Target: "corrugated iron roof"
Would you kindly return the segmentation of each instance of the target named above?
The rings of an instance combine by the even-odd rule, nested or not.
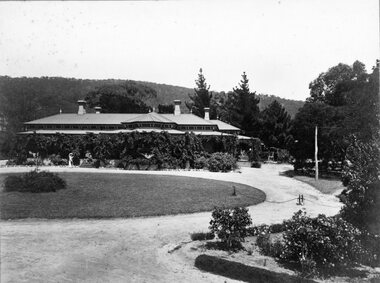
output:
[[[164,116],[160,114],[153,112],[148,113],[142,114],[125,121],[125,123],[142,122],[150,122],[169,123],[173,123],[173,122]]]
[[[118,114],[108,113],[103,113],[97,114],[91,113],[89,114],[80,115],[78,114],[59,114],[39,119],[32,121],[24,123],[27,124],[85,124],[120,124],[125,121],[129,120],[143,114],[139,113]]]
[[[240,131],[240,129],[236,127],[222,121],[218,120],[210,120],[210,122],[217,125],[220,131],[221,130],[227,130]]]
[[[182,125],[216,125],[212,123],[211,124],[210,120],[206,120],[197,116],[193,114],[182,114],[178,115],[170,114],[158,114],[172,121],[177,124]]]

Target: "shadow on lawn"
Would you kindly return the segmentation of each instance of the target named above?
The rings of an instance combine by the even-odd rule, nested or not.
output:
[[[279,175],[282,176],[293,178],[299,176],[314,178],[316,176],[315,175],[314,171],[301,172],[298,172],[294,170],[285,170],[287,171],[280,172]],[[334,181],[335,180],[340,181],[341,179],[340,174],[323,172],[324,171],[320,172],[319,173],[319,177],[326,180],[330,180]]]
[[[233,279],[240,280],[245,282],[264,283],[268,282],[279,283],[285,283],[302,282],[311,283],[317,281],[302,278],[284,273],[280,273],[274,272],[269,270],[256,267],[250,266],[244,264],[223,259],[213,256],[203,254],[198,256],[195,260],[195,266],[201,270]]]

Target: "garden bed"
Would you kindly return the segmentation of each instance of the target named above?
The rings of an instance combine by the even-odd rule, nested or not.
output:
[[[345,274],[340,274],[327,278],[301,278],[296,270],[292,270],[290,267],[282,265],[277,262],[271,257],[260,254],[258,247],[255,245],[256,237],[248,237],[243,244],[245,250],[241,250],[237,252],[231,252],[218,249],[210,249],[211,243],[216,243],[218,240],[206,241],[196,241],[180,245],[177,249],[170,254],[171,257],[175,256],[185,264],[192,264],[200,270],[223,276],[230,279],[239,280],[246,282],[332,282],[378,282],[380,275],[380,271],[369,267],[360,267],[351,270]]]

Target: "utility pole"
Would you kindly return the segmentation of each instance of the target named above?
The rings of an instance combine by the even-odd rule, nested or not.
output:
[[[318,180],[319,171],[318,168],[318,141],[317,143],[318,137],[318,128],[316,124],[315,129],[315,180]]]

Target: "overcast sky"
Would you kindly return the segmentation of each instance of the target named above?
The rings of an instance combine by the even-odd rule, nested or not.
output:
[[[87,2],[0,2],[0,75],[17,76],[56,76],[99,79],[114,78],[139,80],[193,87],[200,67],[213,91],[228,91],[238,84],[243,70],[248,74],[251,89],[261,93],[277,95],[286,98],[303,100],[309,95],[308,84],[322,72],[340,62],[351,64],[357,59],[365,63],[369,72],[379,56],[379,0],[373,0],[275,0],[251,1],[187,1]]]

